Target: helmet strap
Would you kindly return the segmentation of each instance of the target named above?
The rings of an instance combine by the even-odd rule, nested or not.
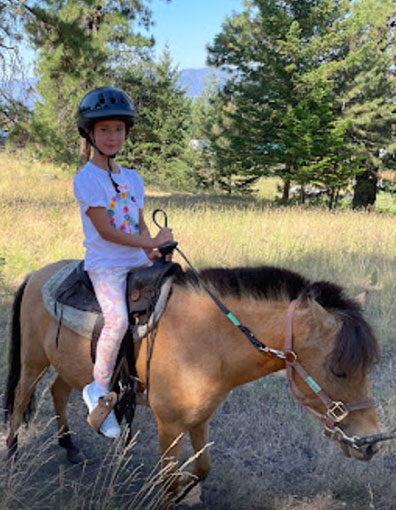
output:
[[[114,180],[112,176],[111,159],[113,159],[116,157],[117,153],[110,155],[107,156],[107,161],[108,169],[107,171],[112,184],[114,188],[116,193],[118,194],[120,193],[119,186]],[[94,142],[90,136],[86,132],[86,138],[91,145],[98,151],[100,155],[105,156],[107,155],[94,143]]]

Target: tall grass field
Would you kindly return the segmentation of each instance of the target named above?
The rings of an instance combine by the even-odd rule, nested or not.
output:
[[[197,268],[212,266],[232,267],[265,264],[291,269],[312,280],[329,280],[342,285],[352,297],[366,289],[370,290],[365,313],[378,335],[382,351],[381,362],[373,369],[374,391],[383,430],[396,428],[396,336],[394,324],[396,317],[396,216],[390,213],[341,211],[329,212],[321,208],[273,207],[268,192],[276,186],[270,183],[261,194],[249,198],[173,193],[150,188],[146,190],[145,219],[153,234],[157,231],[151,220],[151,212],[159,206],[167,212],[169,223],[182,250]],[[212,419],[211,434],[212,472],[203,484],[201,498],[188,506],[197,510],[270,510],[396,509],[396,442],[385,443],[380,453],[370,463],[361,463],[343,457],[336,445],[321,436],[321,425],[294,402],[283,378],[271,376],[234,390]],[[56,430],[49,390],[53,375],[50,370],[39,387],[38,409],[31,425],[20,433],[21,457],[12,467],[4,461],[0,465],[0,509],[47,508],[155,508],[156,503],[137,495],[157,484],[158,449],[154,419],[148,409],[138,409],[134,424],[138,434],[134,445],[126,454],[116,445],[96,435],[85,422],[85,410],[79,394],[73,394],[69,406],[70,422],[79,444],[87,459],[83,466],[69,466],[56,445]],[[83,257],[82,233],[78,208],[72,194],[72,175],[54,166],[30,161],[3,152],[0,156],[0,202],[2,211],[0,229],[0,369],[3,393],[6,373],[9,318],[13,292],[28,273],[56,260]],[[6,428],[0,430],[1,454],[5,455]],[[185,458],[192,453],[185,444]]]

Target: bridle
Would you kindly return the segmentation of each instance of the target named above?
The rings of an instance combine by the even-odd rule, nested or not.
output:
[[[363,437],[357,436],[348,436],[338,425],[353,411],[375,407],[375,403],[373,399],[369,399],[357,402],[347,403],[331,399],[321,387],[306,371],[298,360],[298,357],[294,350],[293,327],[293,320],[295,311],[299,303],[298,299],[291,301],[287,312],[285,338],[285,350],[282,355],[274,354],[285,361],[287,377],[291,393],[296,400],[318,418],[324,424],[324,435],[329,438],[348,445],[357,449],[367,445],[372,445],[378,442],[387,440],[395,437],[395,431]],[[323,413],[318,412],[308,403],[303,395],[299,391],[295,382],[295,373],[298,374],[325,406],[326,411]]]

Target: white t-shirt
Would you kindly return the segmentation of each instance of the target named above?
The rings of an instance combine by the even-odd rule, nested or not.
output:
[[[120,167],[120,174],[112,174],[113,179],[119,186],[120,193],[116,193],[109,176],[108,172],[89,162],[75,175],[73,185],[74,193],[80,207],[83,230],[85,236],[84,245],[86,249],[84,266],[86,270],[102,267],[127,266],[135,267],[148,265],[152,265],[142,248],[124,246],[104,240],[100,235],[86,213],[89,207],[105,207],[109,220],[113,227],[132,235],[139,234],[139,209],[143,207],[144,201],[144,185],[142,177],[135,171]]]

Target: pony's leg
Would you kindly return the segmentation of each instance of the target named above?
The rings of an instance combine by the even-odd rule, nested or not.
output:
[[[179,426],[166,424],[157,419],[159,440],[161,456],[161,462],[163,473],[163,478],[165,490],[165,501],[164,508],[171,508],[172,502],[174,502],[177,496],[179,480],[175,474],[178,468],[180,456],[183,430]]]
[[[9,434],[7,439],[8,455],[10,457],[17,451],[17,431],[22,422],[24,413],[28,406],[38,382],[46,370],[48,366],[40,367],[30,367],[25,365],[22,368],[20,377],[15,392],[14,406],[11,418]]]
[[[210,469],[210,456],[208,448],[209,439],[208,438],[208,421],[207,421],[189,429],[189,433],[194,452],[197,456],[194,461],[194,468],[193,473],[183,472],[179,480],[179,483],[182,488],[178,500],[182,500],[197,484],[208,476]]]
[[[209,450],[207,446],[209,443],[209,432],[208,420],[190,429],[189,433],[191,441],[195,454],[200,453],[195,460],[194,465],[194,474],[200,481],[205,479],[208,475],[210,470],[210,455]]]
[[[61,447],[66,449],[66,455],[68,460],[73,463],[81,463],[84,459],[77,446],[73,443],[67,421],[67,415],[66,411],[68,402],[72,388],[58,375],[58,376],[51,388],[51,392],[53,400],[55,411],[57,417],[58,431],[59,444]]]

